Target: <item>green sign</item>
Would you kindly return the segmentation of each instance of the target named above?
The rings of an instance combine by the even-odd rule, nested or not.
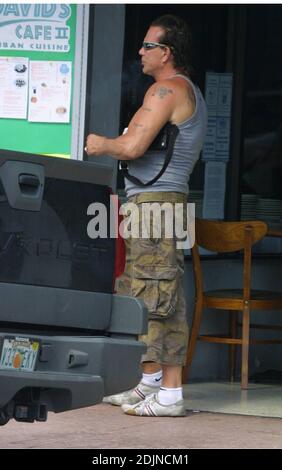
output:
[[[76,27],[76,20],[77,6],[73,4],[0,4],[0,57],[22,57],[27,58],[31,61],[61,61],[72,62],[72,90],[73,88]],[[72,127],[71,123],[72,105],[70,111],[70,122],[66,123],[54,122],[32,122],[27,119],[0,118],[0,148],[31,153],[70,157]],[[28,100],[32,99],[28,95]]]

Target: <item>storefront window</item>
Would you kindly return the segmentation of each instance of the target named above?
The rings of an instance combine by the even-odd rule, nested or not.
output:
[[[281,56],[282,42],[282,7],[278,5],[251,5],[247,6],[207,5],[126,5],[126,11],[124,58],[121,115],[121,132],[141,103],[145,92],[152,80],[141,73],[138,51],[147,28],[151,21],[162,14],[170,13],[182,16],[191,27],[193,39],[195,81],[205,93],[206,72],[212,72],[216,74],[230,73],[233,78],[233,89],[232,110],[231,137],[225,199],[225,217],[229,220],[263,219],[270,224],[282,224],[282,60]],[[200,217],[204,214],[202,210],[205,187],[205,160],[199,160],[189,182],[189,200],[196,203],[196,215]],[[260,251],[281,252],[281,239],[275,243],[280,244],[277,249],[263,247]],[[122,194],[123,178],[119,176],[118,187]],[[241,14],[244,19],[244,27],[240,28]]]
[[[121,117],[121,125],[120,132],[127,126],[130,119],[142,103],[145,92],[153,81],[150,77],[143,75],[138,53],[149,24],[158,17],[165,14],[172,14],[177,15],[185,19],[192,31],[193,45],[192,65],[194,70],[193,80],[204,93],[206,72],[211,71],[221,73],[226,71],[226,55],[228,20],[228,7],[224,5],[142,5],[126,5],[125,39],[123,75]],[[196,214],[201,217],[203,201],[204,173],[204,165],[201,160],[197,163],[190,180],[190,201],[196,203]],[[118,185],[120,197],[124,197],[123,186],[123,175],[118,175]]]
[[[282,32],[281,28],[282,16],[282,8],[278,6],[251,6],[248,11],[247,37],[246,48],[245,87],[243,113],[243,154],[241,184],[241,219],[262,219],[269,223],[282,223],[282,58],[281,54],[282,46]]]

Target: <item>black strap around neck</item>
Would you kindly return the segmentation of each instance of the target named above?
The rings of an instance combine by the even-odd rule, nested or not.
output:
[[[134,176],[129,174],[126,161],[120,161],[119,167],[122,172],[125,178],[126,178],[138,186],[142,186],[144,187],[152,185],[160,178],[165,171],[171,159],[173,152],[175,141],[179,132],[179,128],[173,124],[169,126],[167,132],[169,133],[168,138],[168,143],[164,163],[162,168],[158,174],[151,180],[145,183],[138,178]]]

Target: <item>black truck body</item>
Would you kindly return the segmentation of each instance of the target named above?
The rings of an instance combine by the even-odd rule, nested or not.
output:
[[[122,254],[120,240],[110,234],[110,227],[116,223],[117,212],[110,191],[111,171],[107,166],[96,166],[90,163],[0,150],[0,424],[4,424],[11,418],[22,421],[46,420],[48,411],[59,412],[100,403],[103,396],[131,388],[138,382],[140,372],[139,365],[141,356],[145,351],[145,345],[138,341],[138,335],[147,331],[147,313],[143,304],[135,298],[114,294],[114,284],[116,272]],[[106,209],[107,237],[90,238],[86,230],[92,217],[88,213],[88,207],[96,202]]]

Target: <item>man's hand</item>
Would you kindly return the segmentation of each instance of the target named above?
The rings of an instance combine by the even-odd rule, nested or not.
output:
[[[100,136],[95,134],[89,134],[87,138],[86,143],[85,150],[88,155],[93,155],[98,156],[106,153],[105,148],[106,139],[104,136]]]

